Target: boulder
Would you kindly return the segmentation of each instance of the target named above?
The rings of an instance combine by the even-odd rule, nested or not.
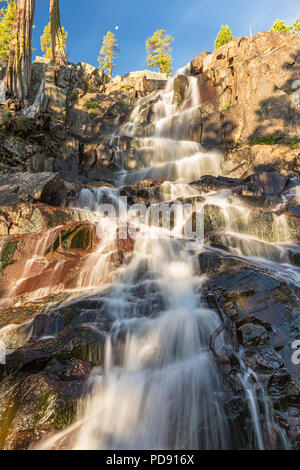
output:
[[[252,324],[245,324],[239,328],[239,332],[241,336],[241,344],[245,347],[255,347],[266,346],[270,345],[270,340],[269,335],[267,331],[263,326]]]
[[[66,199],[66,188],[58,173],[34,173],[19,172],[6,176],[0,176],[0,205],[2,205],[19,202],[33,202],[37,201],[52,205],[59,205]]]

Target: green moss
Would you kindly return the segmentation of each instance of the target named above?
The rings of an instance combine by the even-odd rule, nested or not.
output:
[[[64,225],[70,221],[72,220],[72,218],[71,214],[61,211],[57,211],[48,216],[48,222],[47,224],[48,228],[57,226],[62,224],[63,225]]]
[[[87,249],[91,244],[91,232],[85,228],[84,228],[75,233],[71,240],[70,248],[73,249]]]
[[[84,108],[91,110],[95,110],[95,109],[100,107],[99,103],[98,103],[94,101],[87,101],[84,106],[86,107]]]
[[[225,110],[229,109],[230,105],[231,104],[226,104],[223,108],[223,110]]]
[[[46,251],[44,255],[45,256],[50,253],[56,251],[64,242],[67,238],[69,236],[70,232],[66,231],[64,231],[60,233],[60,234],[53,243]]]
[[[0,273],[1,273],[10,265],[14,263],[13,257],[18,246],[18,242],[16,241],[14,242],[9,242],[5,243],[1,251],[0,260]]]
[[[91,245],[91,233],[89,229],[85,227],[78,227],[70,231],[65,231],[61,232],[54,242],[47,250],[44,255],[46,255],[57,250],[60,246],[64,250],[79,249],[88,249]]]
[[[274,145],[276,144],[278,139],[273,135],[267,135],[265,136],[258,136],[252,139],[250,143],[252,145]]]
[[[58,403],[58,398],[57,394],[53,391],[49,390],[45,390],[41,395],[38,406],[38,411],[35,417],[35,427],[37,427],[42,423],[51,423],[55,429],[63,429],[69,426],[75,420],[77,409],[77,404],[75,400],[69,400],[65,403]]]
[[[298,148],[299,146],[299,142],[300,142],[298,138],[294,137],[296,138],[292,138],[288,140],[287,144],[289,147],[289,148],[293,150]]]
[[[9,398],[3,413],[1,413],[0,422],[0,450],[3,450],[5,446],[5,442],[8,435],[11,429],[11,426],[14,419],[18,410],[18,401],[14,392]]]

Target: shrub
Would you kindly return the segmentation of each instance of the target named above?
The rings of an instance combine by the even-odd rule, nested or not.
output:
[[[290,148],[290,149],[294,150],[292,149],[297,149],[299,145],[299,139],[295,137],[290,139],[289,140],[287,144]]]
[[[99,103],[98,103],[94,101],[87,101],[84,106],[86,106],[84,107],[90,110],[94,110],[100,106]]]
[[[32,129],[33,125],[33,121],[25,116],[23,116],[17,120],[16,125],[16,131],[19,133],[24,134],[22,133],[27,133]]]
[[[11,122],[12,116],[11,112],[10,111],[6,111],[3,116],[2,123],[4,127],[5,125],[5,127]]]
[[[252,139],[251,141],[251,145],[275,145],[277,141],[277,138],[273,135],[268,135],[266,136],[258,136]]]

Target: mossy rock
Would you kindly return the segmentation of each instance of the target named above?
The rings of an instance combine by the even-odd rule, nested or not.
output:
[[[50,229],[50,227],[54,227],[60,225],[65,225],[72,220],[72,215],[69,213],[62,211],[57,211],[53,213],[48,215],[48,221],[47,225]]]
[[[92,247],[92,232],[90,227],[78,227],[69,231],[62,231],[49,248],[45,251],[45,256],[50,253],[56,251],[60,248],[66,252],[69,250],[86,250]]]
[[[13,260],[14,255],[18,247],[18,241],[14,241],[10,242],[6,242],[2,248],[0,258],[0,273],[4,273],[3,272],[7,267],[15,262],[15,260]]]

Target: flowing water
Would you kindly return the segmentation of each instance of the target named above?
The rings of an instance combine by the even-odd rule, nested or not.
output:
[[[136,240],[127,265],[116,270],[111,278],[111,257],[117,248],[117,241],[111,235],[114,229],[111,217],[104,218],[102,204],[108,203],[119,208],[120,190],[103,187],[97,190],[82,190],[78,200],[78,206],[89,213],[101,226],[101,241],[97,250],[89,256],[77,280],[77,289],[83,291],[85,296],[98,295],[105,304],[112,320],[112,327],[106,336],[103,366],[95,370],[89,380],[87,394],[81,404],[77,422],[70,428],[44,442],[41,448],[57,448],[64,437],[72,433],[72,443],[67,446],[77,449],[226,449],[235,448],[223,404],[222,380],[209,342],[222,323],[219,314],[207,307],[201,295],[203,280],[196,255],[200,251],[196,243],[191,249],[190,240],[183,235],[182,227],[186,224],[186,218],[179,218],[166,237],[166,230],[159,226],[148,225],[145,221],[136,223]],[[121,127],[112,139],[120,142],[124,135],[134,143],[134,153],[119,149],[115,159],[119,169],[117,185],[132,184],[147,178],[160,178],[167,181],[161,185],[161,199],[166,202],[186,198],[204,197],[196,188],[188,184],[204,175],[218,175],[222,173],[221,156],[218,152],[206,152],[199,143],[189,142],[189,124],[198,113],[201,99],[195,78],[189,76],[189,66],[179,72],[187,76],[188,85],[183,102],[179,105],[174,104],[174,79],[169,80],[166,89],[141,99],[133,112],[129,123]],[[203,205],[209,212],[211,207],[218,211],[217,233],[219,246],[215,250],[229,249],[233,255],[277,274],[295,284],[300,284],[299,269],[290,264],[288,238],[284,239],[287,229],[285,218],[272,215],[272,241],[263,233],[249,233],[250,208],[227,190],[205,194]],[[250,417],[251,448],[263,449],[267,447],[258,396],[252,385],[253,372],[245,368],[239,382],[244,389]],[[145,105],[152,103],[154,118],[146,131],[141,131],[141,118]],[[268,424],[272,423],[272,414],[268,401],[264,396],[263,415]],[[215,346],[219,350],[230,345],[226,335],[219,334]],[[129,223],[127,214],[120,222]]]

